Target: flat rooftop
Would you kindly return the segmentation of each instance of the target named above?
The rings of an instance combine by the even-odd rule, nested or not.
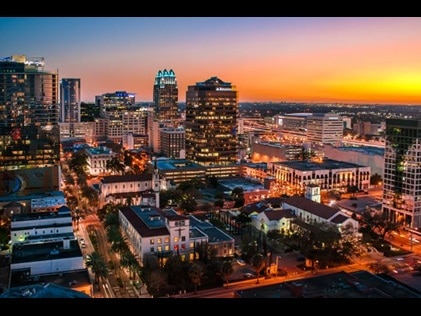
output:
[[[62,240],[56,240],[49,242],[46,241],[34,242],[27,244],[21,243],[14,245],[11,258],[11,263],[14,264],[28,262],[42,261],[55,260],[63,258],[81,257],[82,253],[78,241],[73,237],[72,239]],[[68,248],[63,246],[68,243]]]
[[[366,167],[361,165],[329,159],[325,159],[321,162],[303,161],[296,161],[276,162],[273,164],[284,166],[292,169],[304,171],[329,170],[340,169],[348,169],[362,167]]]
[[[348,273],[343,271],[335,273],[310,277],[305,279],[284,282],[273,285],[259,287],[251,289],[236,291],[235,296],[239,298],[421,298],[420,292],[392,278],[370,273],[370,272],[362,270],[351,273]]]
[[[163,159],[157,158],[156,162],[158,170],[176,170],[181,168],[186,169],[203,169],[204,171],[207,169],[202,166],[189,160],[185,159]]]
[[[218,182],[219,184],[228,190],[232,190],[237,187],[239,187],[243,188],[244,192],[251,192],[259,190],[265,190],[264,185],[259,182],[253,182],[241,177],[237,177],[233,178],[227,178],[219,179]]]
[[[210,223],[206,221],[203,221],[198,219],[194,216],[193,215],[189,215],[190,222],[190,226],[198,229],[208,236],[208,241],[209,243],[216,242],[227,241],[231,242],[235,239]]]

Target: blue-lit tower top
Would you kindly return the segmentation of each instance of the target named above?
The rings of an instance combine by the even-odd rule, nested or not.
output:
[[[163,70],[159,70],[155,78],[153,90],[153,99],[155,110],[156,118],[160,121],[171,121],[175,120],[179,117],[178,112],[178,88],[176,76],[172,69],[169,70],[165,69]]]

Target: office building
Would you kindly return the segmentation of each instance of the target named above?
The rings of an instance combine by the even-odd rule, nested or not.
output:
[[[170,158],[181,159],[185,158],[185,133],[184,129],[180,127],[181,128],[160,128],[160,145],[161,153]]]
[[[159,70],[155,78],[153,90],[153,102],[155,107],[155,111],[156,117],[159,121],[173,121],[179,117],[178,112],[178,89],[177,80],[174,72],[171,68],[168,72],[165,68],[163,71]]]
[[[203,82],[198,82],[194,85],[189,86],[186,95],[186,118],[185,122],[186,142],[186,158],[205,166],[212,165],[228,165],[237,162],[239,158],[238,151],[237,120],[239,115],[238,98],[238,94],[235,86],[216,77],[212,77]]]
[[[74,137],[74,123],[79,123],[81,120],[81,111],[80,107],[81,101],[81,94],[80,79],[72,78],[64,78],[60,80],[60,123],[69,123],[70,129],[70,137]]]
[[[388,215],[391,220],[396,221],[403,221],[405,225],[417,229],[421,227],[421,124],[421,120],[386,119],[386,133],[384,162],[383,193],[383,212]]]
[[[343,123],[341,116],[335,113],[315,113],[312,115],[307,117],[307,141],[311,143],[318,144],[331,144],[335,145],[340,143],[343,138],[343,132],[344,128]]]
[[[0,120],[0,196],[31,191],[42,191],[59,189],[59,163],[60,151],[58,93],[58,72],[52,72],[44,70],[44,57],[28,58],[24,55],[14,55],[0,60]]]

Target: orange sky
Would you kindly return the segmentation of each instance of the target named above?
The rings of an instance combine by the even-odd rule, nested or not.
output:
[[[81,78],[82,92],[82,101],[94,101],[95,95],[121,90],[136,93],[136,101],[152,101],[153,82],[158,70],[173,69],[177,78],[179,89],[179,101],[185,101],[185,94],[188,86],[215,76],[236,86],[238,90],[240,102],[261,102],[266,101],[363,103],[398,104],[421,104],[421,18],[370,17],[356,18],[315,17],[243,18],[163,18],[0,18],[0,57],[22,54],[29,56],[44,56],[48,70],[58,69],[61,78]]]

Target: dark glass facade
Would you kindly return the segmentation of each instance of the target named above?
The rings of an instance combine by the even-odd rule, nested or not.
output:
[[[383,184],[383,210],[389,217],[392,221],[402,221],[407,226],[414,228],[421,228],[421,120],[386,119],[386,130],[385,157]]]
[[[58,171],[60,144],[58,120],[59,116],[58,99],[58,73],[44,71],[43,64],[34,64],[20,56],[19,61],[14,61],[13,56],[8,61],[0,61],[0,195],[16,193],[22,189],[38,188],[45,191],[45,188],[58,189]],[[36,170],[32,179],[28,170]],[[43,178],[48,174],[48,179]],[[47,169],[52,167],[53,171]]]
[[[171,68],[168,72],[165,68],[163,71],[159,70],[155,78],[153,90],[153,101],[155,109],[156,117],[159,121],[172,121],[178,119],[178,89],[177,80],[174,72]]]
[[[228,165],[238,161],[238,150],[237,121],[239,113],[238,102],[238,94],[235,86],[230,83],[225,82],[216,77],[212,77],[207,80],[188,87],[186,94],[186,118],[185,122],[186,144],[186,158],[205,166],[220,165]]]

